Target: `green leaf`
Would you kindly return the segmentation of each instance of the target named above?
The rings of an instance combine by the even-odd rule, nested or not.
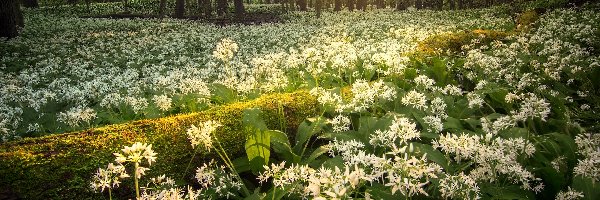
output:
[[[270,155],[270,133],[267,129],[266,125],[260,116],[261,112],[259,109],[245,109],[243,115],[243,124],[246,131],[247,135],[245,146],[247,156],[250,163],[250,168],[255,172],[263,170],[263,165],[269,164],[268,163]]]
[[[315,121],[308,123],[310,122],[305,121],[300,124],[298,128],[298,131],[296,135],[296,143],[293,149],[296,154],[302,156],[304,152],[305,148],[305,143],[313,136],[318,133],[322,131],[324,126],[325,126],[325,120],[323,117],[319,117],[314,120]]]
[[[271,137],[271,147],[272,147],[274,152],[275,152],[286,160],[291,162],[294,163],[299,163],[301,158],[295,154],[293,152],[287,136],[285,133],[277,130],[270,130],[268,131]]]
[[[481,191],[484,195],[485,196],[489,196],[489,199],[512,199],[510,200],[519,199],[535,199],[535,195],[533,192],[524,190],[520,188],[521,187],[515,185],[503,186],[499,186],[488,184],[482,184],[481,187]]]
[[[575,176],[573,179],[572,185],[572,189],[576,190],[577,191],[583,192],[585,200],[592,200],[597,199],[600,195],[600,183],[596,182],[594,183],[591,178],[587,178],[580,176]]]
[[[427,159],[428,159],[432,161],[441,166],[442,168],[447,169],[448,167],[449,161],[445,156],[443,153],[438,150],[433,148],[431,145],[418,143],[414,142],[416,143],[410,143],[415,147],[416,151],[421,153],[426,154]]]
[[[231,103],[237,101],[237,95],[235,91],[226,87],[226,86],[219,84],[214,83],[209,85],[212,95],[211,99],[216,102],[222,104]]]
[[[323,146],[320,146],[320,147],[313,151],[309,157],[303,162],[305,163],[309,163],[313,161],[320,156],[328,152],[329,150],[329,149]]]

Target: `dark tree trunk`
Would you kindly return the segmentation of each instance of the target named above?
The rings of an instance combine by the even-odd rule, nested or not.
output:
[[[406,10],[408,8],[408,4],[407,0],[397,0],[396,9],[397,11]]]
[[[365,11],[366,9],[367,0],[357,0],[357,9],[360,10]]]
[[[334,9],[332,10],[336,11],[340,11],[341,9],[342,4],[342,0],[334,0]]]
[[[346,3],[346,5],[349,11],[353,11],[354,9],[354,0],[347,0]]]
[[[175,8],[175,12],[174,16],[177,18],[183,18],[185,13],[185,0],[176,0]]]
[[[315,4],[317,5],[315,5],[316,9],[315,7],[316,11],[316,17],[319,18],[320,18],[321,15],[322,3],[323,0],[316,0]]]
[[[204,16],[204,17],[209,18],[212,16],[212,1],[210,0],[198,0],[201,6],[201,11]]]
[[[464,5],[465,7],[463,0],[455,0],[457,1],[457,5],[458,9],[464,9],[465,8]]]
[[[306,0],[298,0],[297,3],[298,7],[299,5],[299,10],[302,11],[307,11],[307,4]]]
[[[415,8],[418,9],[422,9],[423,8],[422,4],[422,0],[415,0]]]
[[[22,3],[24,7],[31,8],[38,8],[39,6],[38,0],[23,0]]]
[[[376,5],[378,9],[385,8],[385,1],[383,0],[376,0]]]
[[[450,10],[454,10],[456,7],[455,8],[455,4],[454,0],[448,0],[448,7]]]
[[[7,39],[13,38],[18,36],[18,31],[20,27],[23,27],[23,17],[20,9],[19,0],[0,0],[0,37],[9,38]]]
[[[217,0],[217,7],[216,9],[217,15],[222,16],[226,13],[228,5],[227,2],[227,0]]]
[[[244,4],[243,5],[243,0],[234,0],[235,13],[238,17],[242,17],[244,15],[245,11]]]
[[[160,0],[159,5],[159,18],[161,18],[161,20],[164,16],[165,15],[166,3],[167,0]]]

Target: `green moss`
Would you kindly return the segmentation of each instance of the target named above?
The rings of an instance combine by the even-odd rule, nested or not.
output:
[[[243,109],[255,107],[262,109],[265,121],[270,128],[279,128],[279,121],[284,119],[289,129],[296,127],[306,118],[318,114],[318,105],[316,99],[304,91],[294,93],[267,95],[252,101],[236,103],[218,107],[202,112],[150,120],[144,120],[92,129],[78,132],[55,135],[0,144],[0,188],[10,188],[11,196],[28,199],[99,199],[106,198],[105,194],[94,193],[88,187],[93,173],[100,167],[104,167],[114,160],[113,152],[118,152],[125,145],[130,145],[136,142],[144,142],[151,143],[158,154],[157,162],[152,165],[147,177],[151,177],[164,174],[180,180],[183,175],[187,182],[191,182],[194,166],[199,166],[201,161],[213,156],[204,152],[200,152],[186,173],[185,171],[194,151],[187,139],[186,130],[192,125],[208,120],[216,120],[225,125],[218,129],[215,135],[222,142],[225,149],[233,155],[242,154],[245,140],[245,134],[241,126]],[[117,196],[132,198],[132,182],[125,182],[115,191]],[[282,106],[285,114],[283,119],[278,109]]]
[[[516,21],[516,26],[517,24],[516,30],[521,32],[524,31],[528,31],[536,21],[540,18],[541,14],[546,11],[540,9],[532,9],[534,10],[529,10],[522,13],[517,16]]]
[[[417,57],[428,55],[440,55],[448,53],[453,54],[457,53],[462,51],[462,46],[471,44],[473,39],[479,39],[478,45],[486,45],[496,40],[502,40],[510,34],[500,31],[489,30],[485,30],[477,29],[479,30],[457,32],[455,33],[447,33],[435,35],[429,37],[422,41],[418,43],[417,47],[417,51],[415,53]]]

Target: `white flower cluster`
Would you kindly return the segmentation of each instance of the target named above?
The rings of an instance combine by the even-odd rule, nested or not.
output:
[[[442,179],[440,179],[440,190],[442,197],[446,198],[457,199],[461,199],[476,200],[481,198],[479,188],[475,180],[462,172],[457,175],[449,175]]]
[[[592,179],[594,183],[600,181],[600,134],[594,134],[588,133],[578,135],[575,139],[579,152],[583,157],[583,159],[579,159],[577,164],[573,170],[575,175],[577,175]]]
[[[106,189],[112,189],[118,187],[121,182],[120,179],[129,177],[125,170],[125,167],[122,165],[114,165],[113,163],[109,163],[106,169],[100,168],[98,170],[94,175],[92,179],[91,188],[95,191],[99,190],[102,192]]]
[[[492,182],[498,180],[499,175],[504,175],[516,183],[521,183],[522,188],[534,191],[540,191],[544,186],[540,183],[541,179],[536,177],[522,165],[518,161],[519,155],[532,156],[536,149],[534,145],[522,138],[514,138],[504,139],[499,137],[494,139],[481,137],[476,135],[459,134],[461,135],[450,134],[440,136],[439,140],[433,142],[433,147],[438,148],[445,152],[450,153],[455,155],[454,160],[459,162],[465,160],[472,160],[478,165],[470,172],[469,176],[476,180],[484,180]]]
[[[583,193],[572,189],[572,188],[568,187],[567,191],[560,191],[556,196],[555,200],[576,200],[584,198],[584,197]]]
[[[90,124],[92,120],[96,118],[96,113],[93,109],[84,107],[74,107],[69,110],[65,112],[60,112],[57,116],[57,121],[64,123],[70,126],[71,127],[77,127],[81,125],[84,123]]]
[[[225,198],[229,199],[233,196],[236,196],[236,192],[239,192],[243,186],[243,183],[234,178],[235,175],[230,172],[228,172],[224,166],[218,166],[212,159],[208,164],[204,163],[201,167],[197,168],[195,177],[202,187],[198,192],[201,193],[205,193],[209,191],[217,194],[216,198]]]
[[[188,138],[190,141],[193,148],[194,148],[198,145],[202,145],[205,149],[205,150],[210,151],[213,147],[213,142],[212,135],[215,130],[219,127],[222,126],[219,122],[211,120],[201,123],[199,127],[194,126],[196,125],[191,125],[191,126],[187,131]]]
[[[409,92],[403,97],[402,98],[402,104],[403,104],[407,106],[411,106],[417,109],[419,109],[423,110],[427,108],[426,102],[427,104],[427,98],[425,95],[425,94],[413,90]]]
[[[232,59],[234,55],[238,50],[238,45],[232,40],[228,38],[223,38],[217,45],[214,51],[213,52],[213,57],[214,57],[224,62],[228,62]]]
[[[408,141],[420,138],[420,132],[416,128],[416,124],[412,122],[407,118],[394,116],[394,119],[388,130],[383,131],[381,130],[377,130],[371,135],[369,143],[375,146],[380,146],[386,148],[390,148],[398,146],[396,142],[399,142],[400,145],[404,144],[404,145],[408,144]]]

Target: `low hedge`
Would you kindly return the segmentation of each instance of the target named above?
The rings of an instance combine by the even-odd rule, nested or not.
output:
[[[83,131],[28,139],[0,144],[0,198],[49,199],[98,199],[107,198],[107,194],[94,193],[89,187],[92,174],[100,167],[104,167],[115,159],[112,153],[120,151],[124,145],[130,145],[136,142],[144,142],[152,144],[158,158],[156,163],[151,166],[146,178],[164,174],[176,179],[184,178],[184,184],[192,183],[195,166],[199,166],[209,155],[203,152],[198,153],[187,172],[184,172],[194,152],[187,138],[186,131],[190,126],[208,120],[216,120],[225,125],[217,130],[216,135],[230,154],[240,154],[244,153],[245,134],[242,127],[242,113],[244,109],[256,107],[263,111],[263,117],[269,128],[279,128],[280,120],[285,120],[286,126],[293,130],[306,118],[318,114],[318,104],[315,98],[304,91],[293,93],[267,95],[248,102],[241,102],[217,107],[202,112],[148,120],[143,120],[91,129]],[[134,193],[130,182],[125,182],[115,191],[117,196],[128,198]]]

